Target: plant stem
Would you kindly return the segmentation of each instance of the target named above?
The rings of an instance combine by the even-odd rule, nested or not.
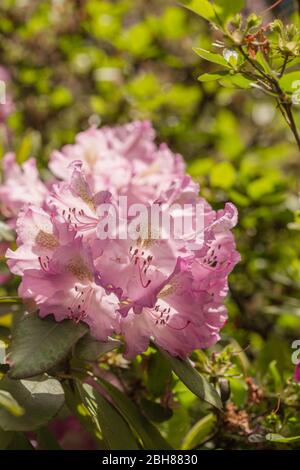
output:
[[[282,77],[285,71],[286,66],[288,61],[288,55],[286,55],[284,61],[283,66],[282,64],[282,68],[280,72],[280,78]]]
[[[293,116],[291,103],[290,105],[287,103],[285,107],[286,107],[286,111],[289,118],[291,131],[293,132],[294,136],[298,146],[299,151],[300,149],[300,138],[295,121]]]
[[[294,136],[299,150],[300,150],[300,138],[294,118],[292,111],[292,104],[286,100],[286,96],[279,84],[277,79],[269,75],[262,70],[260,68],[245,52],[242,46],[239,46],[239,49],[246,61],[258,72],[259,72],[263,79],[265,79],[270,86],[270,88],[274,90],[277,96],[277,102],[282,115],[289,126]],[[281,75],[282,76],[284,72],[287,62],[287,56],[282,68]]]
[[[277,80],[273,80],[274,87],[277,92],[278,98],[277,102],[279,103],[280,107],[280,109],[284,109],[285,114],[286,116],[285,118],[294,136],[299,150],[300,150],[300,138],[296,124],[294,118],[292,111],[292,105],[291,103],[286,101],[286,96],[282,89],[281,88]]]

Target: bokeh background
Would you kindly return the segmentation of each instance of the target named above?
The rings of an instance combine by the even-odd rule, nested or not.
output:
[[[300,177],[300,156],[290,132],[271,100],[257,91],[247,92],[222,88],[216,83],[199,83],[196,77],[213,66],[199,58],[192,50],[196,45],[211,50],[216,35],[203,20],[171,0],[43,0],[0,0],[0,64],[6,77],[7,91],[12,101],[10,111],[1,117],[0,154],[13,149],[20,164],[30,156],[36,156],[43,177],[47,177],[46,164],[51,151],[73,141],[76,134],[91,125],[115,124],[137,119],[150,119],[156,129],[159,141],[166,141],[174,151],[181,153],[186,160],[189,172],[201,184],[201,192],[216,209],[230,199],[239,209],[239,224],[235,231],[242,260],[230,278],[229,320],[219,349],[230,340],[245,351],[243,358],[247,374],[266,387],[273,401],[267,403],[261,413],[271,413],[276,404],[276,392],[285,388],[292,375],[294,367],[291,360],[292,342],[300,337],[300,237],[298,220]],[[287,0],[268,14],[297,21],[297,2]],[[238,377],[232,380],[235,404],[243,408],[247,389],[245,380]],[[300,434],[299,420],[293,423],[289,419],[299,413],[299,396],[291,399],[284,426],[292,426],[292,432]],[[273,2],[248,1],[248,9],[259,11]],[[11,281],[10,288],[14,289],[15,281]],[[0,295],[7,291],[0,287]],[[185,418],[181,415],[181,427]]]

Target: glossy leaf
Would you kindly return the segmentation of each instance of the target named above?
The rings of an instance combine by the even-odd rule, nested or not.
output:
[[[222,409],[222,403],[220,398],[217,392],[207,380],[204,376],[203,376],[196,370],[188,359],[182,359],[170,356],[167,352],[163,351],[163,353],[168,359],[172,368],[175,373],[189,389],[191,391],[197,396],[208,403],[220,410]]]
[[[33,431],[45,425],[60,409],[64,402],[64,395],[63,390],[59,382],[54,379],[45,379],[25,380],[17,381],[5,378],[0,381],[0,387],[1,391],[5,391],[12,395],[13,397],[24,412],[20,415],[12,415],[11,412],[0,407],[0,428],[6,431]]]
[[[158,403],[146,399],[142,399],[141,402],[141,406],[143,411],[148,419],[155,422],[160,423],[164,422],[168,420],[172,417],[173,413],[171,409],[167,407],[163,406]]]
[[[223,56],[219,54],[213,53],[204,49],[197,47],[198,48],[193,48],[197,55],[204,59],[208,61],[216,64],[221,65],[227,68],[231,68],[230,67],[228,63]]]
[[[95,425],[101,429],[104,438],[110,450],[137,450],[139,447],[127,423],[110,402],[99,393],[90,385],[85,383],[77,385],[84,403],[92,415]]]
[[[206,416],[200,420],[193,426],[189,432],[185,437],[182,444],[182,449],[185,450],[193,449],[202,444],[204,440],[207,440],[213,433],[216,428],[217,419],[214,414],[210,413],[210,414]]]
[[[32,377],[50,369],[66,357],[72,347],[87,331],[87,326],[83,324],[77,324],[68,320],[57,322],[52,318],[48,317],[44,319],[40,318],[36,312],[29,315],[25,315],[15,328],[14,334],[10,349],[9,358],[11,367],[10,372],[10,377],[15,379]]]
[[[151,355],[149,359],[148,368],[147,385],[150,392],[154,397],[158,397],[164,394],[167,388],[171,386],[172,380],[172,374],[170,365],[166,358],[158,351]]]
[[[165,450],[171,449],[171,447],[167,441],[163,438],[155,426],[146,419],[140,412],[131,399],[130,399],[123,393],[111,384],[99,377],[97,381],[110,395],[116,407],[136,432],[144,444],[145,449],[160,450],[158,449]]]
[[[214,8],[213,7],[209,0],[181,0],[182,5],[183,5],[190,10],[207,20],[216,20]]]
[[[24,414],[24,410],[13,397],[8,391],[0,389],[0,409],[3,408],[8,411],[8,412],[14,416],[21,416]],[[1,387],[1,383],[0,381],[0,385]]]
[[[4,431],[0,429],[0,450],[19,450],[17,451],[24,450],[34,450],[33,446],[32,445],[29,440],[24,433],[20,432],[16,432]]]
[[[118,348],[123,344],[118,340],[110,338],[107,342],[101,342],[92,338],[89,334],[88,334],[81,338],[76,345],[75,356],[82,360],[90,361],[94,361],[106,353]]]

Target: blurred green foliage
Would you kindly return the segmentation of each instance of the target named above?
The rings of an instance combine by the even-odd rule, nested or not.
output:
[[[0,8],[0,64],[7,68],[12,78],[10,89],[15,103],[15,109],[8,122],[12,137],[10,143],[2,142],[2,152],[14,149],[22,162],[30,155],[37,157],[40,168],[44,172],[49,153],[74,139],[75,134],[91,125],[114,124],[136,119],[151,119],[160,139],[185,156],[190,174],[201,183],[201,192],[216,209],[230,199],[239,209],[239,223],[235,233],[242,260],[230,278],[229,321],[224,331],[223,340],[215,349],[208,365],[200,352],[195,352],[193,359],[198,369],[212,377],[230,379],[231,396],[225,416],[210,418],[209,410],[178,381],[153,349],[123,369],[119,356],[109,368],[125,375],[123,379],[132,385],[131,398],[142,402],[148,416],[156,412],[148,401],[172,407],[174,401],[172,418],[159,425],[165,437],[177,448],[199,446],[209,438],[209,445],[224,448],[297,448],[297,442],[265,441],[266,432],[295,437],[300,434],[300,388],[291,379],[294,366],[291,361],[291,342],[300,337],[300,227],[295,214],[298,209],[300,156],[289,130],[270,99],[257,90],[240,91],[220,87],[217,82],[197,82],[197,77],[205,72],[214,72],[216,68],[195,54],[192,46],[211,50],[217,35],[204,21],[172,0],[141,0],[43,0],[2,0]],[[0,317],[0,338],[6,339],[9,324],[7,317]],[[263,394],[255,401],[252,396],[253,384],[245,379],[252,376]],[[257,438],[250,439],[245,420]],[[172,381],[174,397],[169,398]],[[248,416],[243,421],[243,409]],[[1,296],[7,292],[0,288]]]

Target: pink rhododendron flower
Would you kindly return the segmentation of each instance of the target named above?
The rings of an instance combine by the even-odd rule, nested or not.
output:
[[[104,289],[96,283],[98,279],[89,246],[84,244],[81,237],[76,238],[76,232],[70,231],[67,223],[61,227],[59,222],[53,221],[53,228],[47,231],[39,230],[34,226],[33,240],[25,240],[24,244],[19,247],[15,253],[8,251],[7,255],[9,259],[8,264],[12,272],[23,276],[19,291],[20,296],[25,299],[35,299],[39,314],[43,317],[52,313],[57,321],[69,318],[76,322],[85,321],[99,340],[105,341],[115,331],[117,312],[116,314],[117,299],[113,294],[106,295]],[[35,215],[33,210],[29,209],[21,217],[18,222],[18,227],[25,226],[28,221],[27,217],[35,218],[27,214],[29,210]],[[26,257],[26,251],[32,247],[32,258]]]
[[[23,298],[34,299],[41,317],[51,314],[59,321],[68,318],[76,322],[82,321],[88,324],[92,335],[103,342],[113,334],[123,335],[126,345],[126,357],[131,358],[146,350],[151,340],[173,355],[185,356],[194,349],[209,347],[220,339],[220,330],[228,318],[224,303],[228,290],[228,276],[239,259],[231,229],[237,224],[237,211],[230,202],[217,212],[199,195],[199,188],[185,172],[182,157],[173,154],[164,144],[157,147],[154,141],[154,132],[149,122],[135,122],[118,128],[90,129],[78,136],[74,145],[52,154],[50,166],[55,175],[63,180],[44,192],[44,185],[29,205],[26,199],[16,224],[17,237],[17,251],[7,250],[8,264],[12,272],[22,277],[19,293]],[[13,166],[11,181],[24,177],[20,168]],[[37,172],[32,162],[27,162],[33,171],[32,178],[37,181]],[[133,211],[133,204],[142,204],[143,212]],[[7,180],[1,191],[8,199]],[[9,199],[11,209],[17,209]],[[159,219],[153,216],[158,209]],[[125,196],[126,206],[121,204]]]
[[[54,184],[51,192],[47,199],[48,206],[55,212],[60,215],[62,221],[64,221],[77,232],[82,235],[90,234],[95,232],[100,219],[97,213],[97,207],[111,197],[111,194],[106,191],[100,191],[94,194],[92,186],[89,183],[82,169],[82,162],[74,162],[71,166],[73,170],[67,183]]]
[[[36,161],[32,158],[28,159],[21,167],[16,163],[16,159],[14,153],[7,153],[3,160],[4,182],[0,187],[0,209],[2,214],[9,219],[10,219],[13,225],[15,220],[21,208],[26,204],[32,203],[41,206],[48,191],[45,185],[40,179],[36,166]]]
[[[126,125],[113,128],[107,127],[100,129],[91,128],[77,136],[75,145],[66,145],[61,152],[57,151],[53,152],[49,165],[54,175],[63,180],[68,179],[70,171],[70,164],[75,160],[81,161],[88,181],[94,191],[109,190],[113,195],[120,194],[126,195],[130,202],[147,202],[155,200],[157,196],[163,189],[167,189],[172,181],[178,176],[184,176],[185,166],[183,159],[180,155],[172,153],[165,144],[158,146],[154,143],[155,133],[149,121],[141,122],[137,121]]]

